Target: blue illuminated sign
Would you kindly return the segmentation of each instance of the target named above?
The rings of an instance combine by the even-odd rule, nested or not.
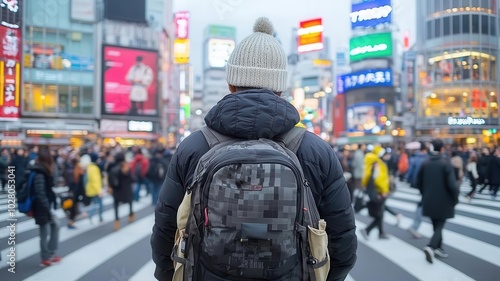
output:
[[[392,21],[392,9],[391,0],[373,0],[369,1],[365,1],[361,3],[355,4],[352,5],[352,9],[350,15],[352,25],[352,29],[360,27],[374,27],[380,24],[391,23]]]
[[[341,94],[347,91],[360,88],[377,86],[388,87],[393,85],[392,69],[379,69],[377,70],[366,70],[362,71],[339,76],[337,78],[337,93]]]

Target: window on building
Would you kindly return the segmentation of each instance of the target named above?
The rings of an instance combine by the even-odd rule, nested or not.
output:
[[[452,0],[444,0],[443,3],[443,10],[451,9],[453,5],[452,4]]]
[[[457,82],[465,80],[497,81],[497,70],[496,57],[489,54],[497,52],[493,50],[483,50],[483,52],[473,51],[466,51],[462,49],[448,51],[441,54],[429,54],[428,75],[435,83],[442,83]]]
[[[434,12],[433,5],[435,1],[433,0],[427,0],[426,3],[426,7],[427,15],[431,15]]]
[[[79,114],[82,113],[81,108],[81,98],[80,100],[81,92],[81,88],[79,87],[70,86],[69,89],[70,93],[70,97],[71,101],[70,108],[71,113]]]
[[[457,86],[452,88],[437,88],[427,92],[423,93],[423,97],[420,108],[422,108],[421,114],[425,117],[432,118],[441,118],[445,120],[449,117],[459,117],[488,118],[498,118],[497,92],[493,88],[485,87],[480,87],[474,88]]]
[[[70,86],[59,86],[59,91],[58,108],[58,112],[61,113],[69,113],[70,105],[69,106],[70,100],[70,92],[69,90]]]
[[[29,68],[80,71],[94,71],[93,52],[93,35],[89,33],[71,32],[29,26],[25,29],[24,36],[24,67]]]
[[[481,7],[483,8],[490,9],[490,1],[492,0],[481,0]]]
[[[480,28],[480,19],[479,15],[472,15],[472,33],[475,34],[479,34]]]
[[[92,114],[93,110],[93,92],[91,87],[82,87],[82,113],[87,114]]]
[[[489,19],[490,17],[486,15],[482,15],[481,18],[481,34],[488,35],[489,35]]]
[[[453,34],[460,34],[461,32],[461,27],[460,16],[453,16],[452,19],[452,26]]]
[[[470,20],[471,15],[463,15],[462,18],[462,29],[464,34],[466,34],[470,33],[470,24],[471,18]]]
[[[94,110],[93,93],[93,87],[60,85],[48,85],[25,83],[24,90],[24,111],[28,113],[44,113],[77,114],[93,114]]]
[[[442,36],[441,29],[441,24],[442,20],[441,18],[436,20],[435,19],[434,25],[435,23],[434,30],[434,34],[435,38],[441,37]]]
[[[432,36],[433,34],[432,30],[433,31],[432,25],[433,21],[427,21],[427,34],[426,38],[428,39],[432,39],[434,37]]]
[[[490,35],[495,36],[497,35],[497,21],[496,17],[490,17],[490,22],[489,20],[490,28]]]
[[[451,34],[451,25],[450,20],[451,22],[451,17],[446,17],[444,18],[443,19],[443,36],[447,36]]]

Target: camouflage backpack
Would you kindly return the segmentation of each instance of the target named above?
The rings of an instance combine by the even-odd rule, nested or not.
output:
[[[295,154],[305,133],[305,129],[296,127],[288,132],[274,139],[245,140],[230,138],[205,127],[202,131],[211,149],[199,160],[193,179],[179,208],[177,217],[178,227],[175,244],[172,255],[175,267],[174,280],[192,281],[197,280],[326,280],[330,266],[327,245],[326,222],[319,219],[319,214],[307,182],[304,177],[301,166]]]

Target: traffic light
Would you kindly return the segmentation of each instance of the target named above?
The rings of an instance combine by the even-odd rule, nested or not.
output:
[[[490,132],[488,133],[495,134],[497,133],[497,129],[494,128],[492,129],[487,130]]]

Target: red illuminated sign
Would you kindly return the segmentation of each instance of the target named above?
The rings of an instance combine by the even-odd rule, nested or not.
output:
[[[323,31],[322,18],[317,18],[319,19],[314,19],[300,22],[300,28],[298,31],[298,50],[300,53],[304,52],[315,51],[323,49],[324,45],[323,44]]]
[[[189,12],[177,12],[175,15],[174,21],[175,25],[175,35],[177,39],[187,39],[189,36]]]
[[[0,41],[1,45],[0,60],[0,119],[5,119],[20,118],[20,70],[21,46],[21,37],[20,30],[4,26],[0,26]]]

